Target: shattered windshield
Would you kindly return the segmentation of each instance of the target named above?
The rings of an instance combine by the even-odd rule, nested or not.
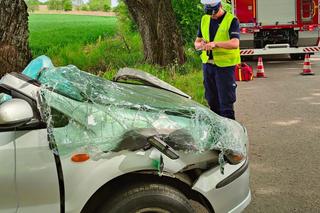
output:
[[[55,67],[51,66],[34,70],[37,74],[32,73],[41,83],[41,87],[38,102],[43,119],[48,125],[50,134],[58,147],[60,155],[66,155],[80,148],[85,148],[89,152],[94,153],[127,150],[133,151],[145,147],[149,136],[157,136],[177,151],[190,152],[202,152],[208,150],[233,150],[245,155],[244,131],[241,125],[232,120],[220,117],[205,107],[189,99],[171,92],[150,86],[121,83],[109,81],[82,71],[71,65],[64,67]]]

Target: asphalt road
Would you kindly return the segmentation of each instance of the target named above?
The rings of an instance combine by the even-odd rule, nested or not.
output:
[[[320,212],[320,58],[312,58],[312,70],[317,74],[313,76],[299,76],[303,66],[303,61],[291,61],[285,56],[268,58],[264,58],[264,63],[266,78],[261,78],[248,82],[238,82],[236,110],[237,119],[247,127],[250,140],[250,158],[252,202],[244,212],[251,213],[264,212],[268,213],[295,212]],[[249,62],[255,69],[257,62]]]

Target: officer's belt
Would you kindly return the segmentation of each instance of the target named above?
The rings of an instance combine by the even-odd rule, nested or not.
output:
[[[207,63],[214,64],[215,64],[213,59],[209,59],[207,62]]]

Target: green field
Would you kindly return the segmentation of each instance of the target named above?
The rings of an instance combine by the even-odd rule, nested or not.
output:
[[[37,56],[42,54],[53,53],[58,50],[67,46],[83,45],[96,42],[99,37],[104,38],[110,37],[115,34],[117,25],[117,19],[113,17],[84,16],[80,15],[51,15],[33,14],[29,16],[29,27],[30,35],[29,40],[33,55]]]
[[[182,66],[177,64],[164,68],[148,64],[144,62],[142,43],[139,34],[135,32],[127,32],[120,28],[116,17],[104,17],[71,15],[36,15],[34,14],[29,16],[30,45],[34,58],[40,55],[45,54],[51,58],[55,66],[62,66],[70,64],[75,65],[81,69],[111,79],[118,69],[124,67],[131,67],[140,69],[148,72],[166,81],[192,96],[197,101],[201,103],[205,103],[204,99],[202,83],[201,62],[198,56],[194,53],[193,48],[186,48],[186,54],[189,61]]]

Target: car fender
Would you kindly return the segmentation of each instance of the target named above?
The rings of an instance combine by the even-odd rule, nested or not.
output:
[[[151,149],[148,152],[140,151],[135,152],[125,151],[118,153],[106,153],[99,156],[94,156],[86,162],[78,163],[73,162],[69,159],[73,156],[61,157],[62,167],[63,167],[65,191],[65,206],[66,212],[80,212],[90,198],[92,196],[103,186],[112,180],[122,175],[134,172],[156,170],[155,159],[150,158]],[[182,168],[184,164],[180,163]]]

